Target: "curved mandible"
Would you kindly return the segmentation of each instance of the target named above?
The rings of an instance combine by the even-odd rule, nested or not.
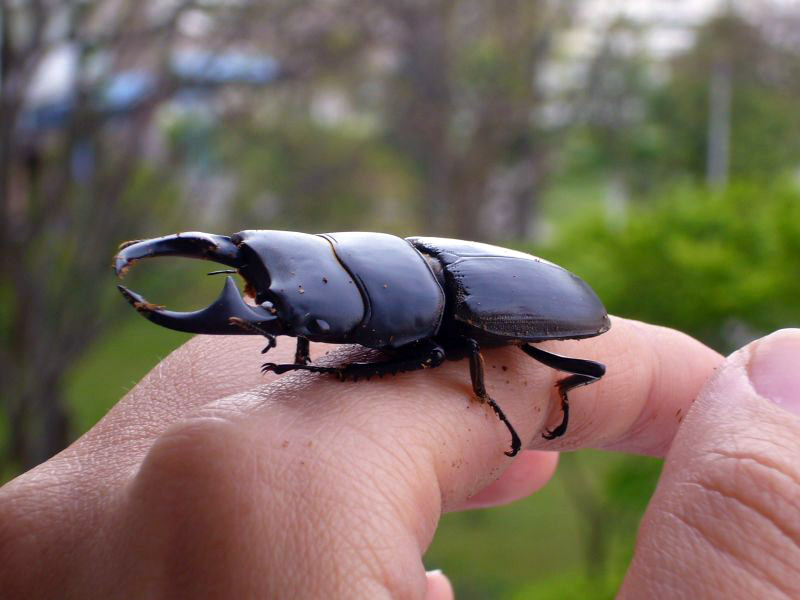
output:
[[[231,277],[227,277],[222,291],[217,299],[205,309],[189,312],[166,311],[163,306],[152,304],[142,296],[120,285],[118,287],[121,293],[140,314],[152,322],[171,329],[191,333],[218,334],[244,334],[265,333],[278,334],[279,319],[263,309],[247,305],[240,295],[236,285]]]
[[[121,244],[119,253],[115,257],[113,266],[116,274],[122,277],[134,261],[147,258],[161,256],[180,256],[190,258],[197,258],[217,262],[232,267],[238,268],[242,266],[238,248],[229,237],[201,232],[185,232],[146,240],[135,240]]]

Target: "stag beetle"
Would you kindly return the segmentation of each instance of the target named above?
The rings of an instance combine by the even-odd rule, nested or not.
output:
[[[603,363],[557,355],[533,346],[528,342],[594,337],[607,331],[611,325],[602,302],[585,282],[567,270],[535,256],[481,243],[430,237],[401,238],[383,233],[347,232],[315,235],[277,230],[245,230],[229,237],[198,232],[189,232],[122,244],[114,264],[115,273],[121,277],[135,260],[157,256],[179,256],[209,260],[232,268],[212,273],[237,273],[245,280],[244,294],[254,299],[254,305],[245,303],[230,275],[218,299],[205,309],[185,313],[165,310],[120,285],[120,292],[144,317],[161,326],[185,332],[213,334],[260,334],[269,340],[264,352],[275,346],[275,336],[286,335],[298,338],[294,364],[264,363],[262,371],[280,373],[296,370],[333,374],[344,380],[437,367],[445,360],[469,359],[472,390],[481,401],[488,403],[511,434],[511,448],[505,455],[517,455],[521,440],[502,410],[486,391],[481,348],[512,344],[546,366],[571,374],[557,383],[563,412],[562,423],[542,435],[548,441],[566,433],[569,415],[568,390],[597,381],[606,373]],[[309,341],[360,345],[387,351],[390,357],[382,362],[345,364],[334,368],[309,364]]]

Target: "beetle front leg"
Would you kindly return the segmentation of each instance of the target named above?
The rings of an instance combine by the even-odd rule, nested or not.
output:
[[[484,362],[481,354],[479,345],[475,340],[467,339],[469,351],[471,381],[474,393],[482,401],[487,402],[492,408],[498,417],[506,426],[511,436],[511,450],[504,453],[511,458],[518,453],[521,447],[521,441],[516,431],[500,407],[488,394],[485,387],[484,376]]]
[[[552,440],[565,434],[569,420],[569,401],[567,393],[571,389],[592,383],[598,380],[605,374],[606,368],[602,363],[583,359],[577,359],[554,354],[525,343],[521,348],[529,356],[551,368],[571,373],[573,374],[557,382],[563,416],[561,423],[552,430],[547,429],[541,435],[547,440]]]
[[[259,327],[255,324],[236,317],[230,317],[229,320],[230,323],[237,326],[246,331],[249,331],[263,336],[267,338],[268,342],[266,347],[262,349],[261,353],[264,354],[276,346],[276,336]]]
[[[308,338],[298,337],[297,342],[294,364],[299,365],[306,365],[310,363],[310,346]]]

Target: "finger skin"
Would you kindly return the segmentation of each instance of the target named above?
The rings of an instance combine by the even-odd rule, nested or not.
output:
[[[704,389],[688,415],[670,450],[659,485],[641,525],[634,560],[621,592],[621,598],[800,598],[800,450],[800,419],[757,393],[748,377],[748,365],[761,340],[732,355],[714,380]],[[800,361],[800,331],[774,333],[770,338],[793,335],[795,362]]]
[[[531,481],[509,475],[480,495],[512,462],[503,455],[509,434],[490,409],[473,398],[466,361],[450,362],[439,368],[359,384],[301,372],[264,380],[257,374],[263,340],[200,336],[171,355],[114,408],[100,424],[65,452],[0,490],[0,583],[28,591],[60,590],[62,597],[200,595],[282,597],[424,597],[427,581],[421,559],[443,511],[468,507],[470,497],[483,504],[506,501],[531,489]],[[685,411],[720,359],[714,352],[677,332],[617,319],[610,333],[585,341],[545,345],[556,352],[606,361],[609,373],[599,382],[571,392],[573,416],[568,434],[554,443],[541,439],[542,428],[560,417],[554,383],[561,376],[512,347],[486,351],[487,388],[531,447],[549,450],[590,446],[658,454],[666,449],[679,424],[678,410]],[[352,348],[314,349],[314,358],[334,365],[359,355]],[[291,360],[293,345],[284,340],[269,359]],[[546,480],[553,463],[544,461],[531,477]]]
[[[550,343],[543,346],[565,355],[600,360],[607,365],[607,373],[600,381],[570,392],[571,418],[568,434],[549,443],[536,434],[527,447],[546,449],[554,454],[557,449],[572,450],[586,447],[659,456],[664,455],[694,398],[722,361],[722,356],[682,333],[669,329],[612,317],[613,328],[601,337],[575,342]],[[489,488],[480,492],[475,503],[468,499],[463,508],[495,506],[524,497],[542,487],[552,473],[548,465],[526,474],[516,463]],[[536,386],[550,386],[549,415],[546,420],[551,428],[561,420],[560,399],[554,385],[564,374],[522,363],[518,378],[544,377],[544,384],[537,380]],[[534,405],[534,411],[549,410]]]
[[[657,456],[664,456],[691,403],[723,360],[721,355],[686,335],[674,330],[629,320],[612,317],[612,328],[607,334],[594,338],[551,345],[559,353],[601,361],[608,367],[605,376],[599,381],[570,392],[570,426],[566,435],[551,442],[534,437],[529,447],[552,450],[571,450],[586,447]],[[551,389],[551,417],[547,423],[557,423],[560,418],[557,390]],[[564,376],[550,372],[555,381]]]
[[[452,586],[448,578],[440,571],[431,571],[426,574],[427,578],[427,587],[425,600],[453,600],[455,596]]]
[[[520,454],[498,479],[472,496],[468,497],[459,505],[453,506],[451,510],[476,509],[507,504],[528,496],[542,488],[550,479],[555,472],[558,461],[559,454],[554,452],[523,450]]]

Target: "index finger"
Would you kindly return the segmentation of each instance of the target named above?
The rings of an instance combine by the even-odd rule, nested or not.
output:
[[[665,454],[685,414],[704,385],[724,359],[720,354],[691,337],[676,330],[612,316],[612,327],[606,334],[586,340],[546,343],[543,347],[565,355],[596,360],[604,363],[607,368],[605,376],[595,383],[570,391],[570,426],[565,436],[548,442],[538,435],[531,440],[529,448],[553,450],[571,450],[587,447],[660,456]],[[553,385],[549,395],[550,410],[546,423],[557,424],[560,419],[559,396]],[[546,374],[552,384],[564,376],[550,370]],[[530,370],[541,371],[536,364],[525,367]]]
[[[572,450],[588,447],[661,456],[666,452],[686,412],[703,386],[724,359],[720,354],[687,335],[676,330],[612,316],[612,328],[604,335],[582,340],[546,342],[537,346],[566,356],[600,361],[607,366],[607,372],[599,381],[570,391],[570,423],[566,435],[551,441],[543,439],[541,432],[558,424],[561,419],[560,398],[555,384],[568,375],[540,364],[514,346],[484,350],[487,392],[503,408],[529,449]],[[181,379],[182,394],[169,396],[168,401],[180,406],[171,409],[182,415],[211,400],[271,381],[258,373],[260,340],[221,336],[199,336],[170,357],[168,364],[196,363],[203,376],[185,377],[172,375],[171,380]],[[473,398],[466,361],[447,361],[441,368],[403,373],[402,379],[390,377],[346,386],[352,402],[358,403],[361,396],[379,395],[394,403],[393,398],[424,394],[424,402],[446,403],[454,396]],[[327,351],[334,349],[325,364],[339,364],[353,359],[353,349],[312,343],[312,357],[315,361]],[[277,349],[269,353],[270,360],[291,362],[292,340],[282,340]],[[321,376],[320,385],[339,387],[343,385],[331,377]],[[496,428],[500,438],[508,434],[501,425]],[[229,358],[222,365],[218,359],[221,354]]]
[[[690,404],[722,359],[721,355],[679,331],[612,316],[612,330],[600,336],[578,341],[547,342],[539,346],[563,355],[604,362],[608,373],[596,383],[570,391],[571,419],[566,435],[550,442],[543,439],[540,432],[561,422],[560,398],[554,384],[567,375],[538,363],[514,347],[484,350],[488,393],[501,405],[530,449],[567,450],[590,447],[663,456]],[[164,361],[115,408],[98,430],[133,427],[141,453],[169,425],[207,403],[275,380],[273,375],[262,376],[259,369],[263,340],[246,336],[197,336]],[[398,387],[391,395],[411,394],[422,385],[428,398],[439,395],[443,403],[455,393],[472,397],[468,374],[462,365],[449,362],[439,369],[407,373],[402,377],[419,380],[412,386]],[[291,340],[283,340],[269,355],[270,361],[291,362],[293,351]],[[312,357],[315,361],[334,346],[312,343]],[[340,348],[328,362],[346,361],[352,352]],[[369,395],[371,382],[359,382],[353,391]],[[382,380],[382,392],[397,379]],[[135,418],[129,420],[127,406],[134,406]],[[330,377],[319,376],[334,386],[342,385]]]

